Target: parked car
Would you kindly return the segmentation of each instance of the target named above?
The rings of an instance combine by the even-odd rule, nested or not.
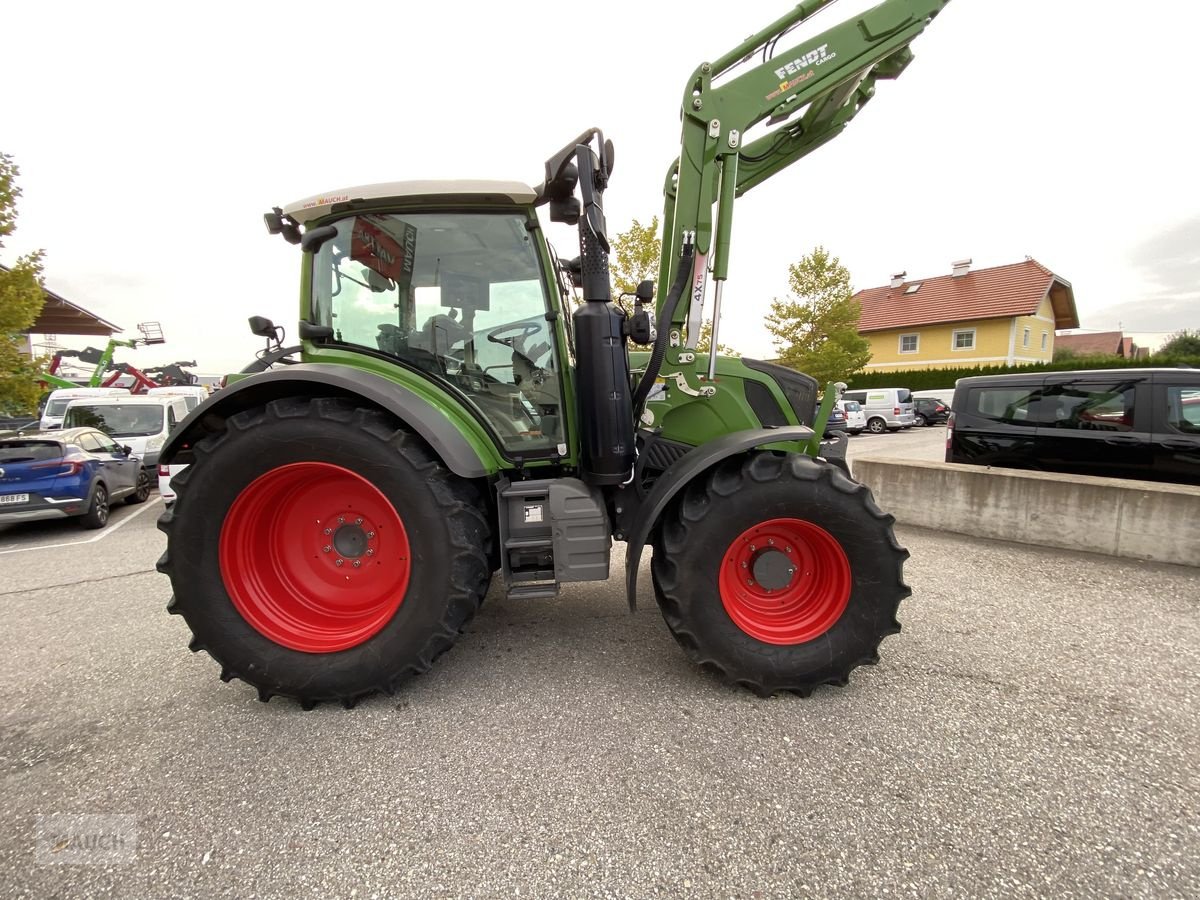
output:
[[[867,420],[867,430],[875,434],[911,427],[914,423],[912,396],[908,388],[875,388],[862,390],[850,390],[843,392],[842,400],[853,400],[861,404]]]
[[[135,455],[140,457],[149,477],[154,479],[157,469],[158,456],[171,430],[187,416],[189,410],[185,398],[180,396],[129,396],[73,400],[69,403],[64,414],[64,426],[69,427],[94,427],[104,432],[117,441],[131,446]]]
[[[160,396],[179,397],[184,398],[189,412],[194,409],[201,403],[208,399],[210,393],[207,388],[197,385],[172,385],[152,388],[146,392],[146,396],[156,397]]]
[[[175,476],[187,468],[187,464],[164,464],[160,463],[157,468],[159,493],[165,505],[170,506],[176,500],[176,494],[171,482]]]
[[[980,376],[959,379],[947,432],[946,462],[1182,483],[1200,484],[1200,370],[1145,368]]]
[[[948,420],[951,408],[937,399],[931,398],[914,398],[913,402],[914,412],[914,426],[931,426],[943,424]]]
[[[58,518],[77,518],[84,528],[101,528],[108,522],[111,503],[120,500],[132,504],[144,502],[150,493],[151,482],[138,457],[99,430],[91,428],[71,428],[0,438],[0,524]]]
[[[861,405],[857,400],[844,400],[838,401],[838,406],[846,416],[846,431],[854,436],[860,434],[866,429],[866,417]]]
[[[836,402],[831,410],[823,432],[823,438],[831,438],[835,433],[845,431],[847,427],[847,420],[844,412]],[[819,413],[819,404],[817,410]]]
[[[48,394],[41,412],[39,426],[42,431],[62,427],[65,411],[71,400],[131,396],[130,392],[127,388],[107,387],[57,388]]]

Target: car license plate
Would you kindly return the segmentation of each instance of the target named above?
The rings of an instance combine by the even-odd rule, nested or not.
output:
[[[30,496],[26,493],[16,494],[0,495],[0,505],[7,504],[16,504],[28,502]]]

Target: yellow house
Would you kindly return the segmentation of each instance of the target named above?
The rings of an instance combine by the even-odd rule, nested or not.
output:
[[[1055,329],[1077,328],[1079,323],[1071,284],[1029,257],[1020,263],[971,271],[969,259],[954,263],[951,275],[908,280],[905,272],[893,277],[890,285],[863,290],[854,295],[862,309],[858,332],[871,343],[871,358],[866,371],[898,371],[915,369],[1032,364],[1053,359]]]

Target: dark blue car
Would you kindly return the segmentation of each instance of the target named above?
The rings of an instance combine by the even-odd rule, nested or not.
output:
[[[101,528],[107,523],[111,503],[122,499],[129,504],[145,502],[152,487],[139,459],[104,433],[94,428],[81,427],[0,438],[0,524],[56,518],[77,518],[84,528]]]

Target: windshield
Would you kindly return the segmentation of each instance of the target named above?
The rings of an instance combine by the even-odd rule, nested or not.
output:
[[[164,408],[158,405],[106,404],[77,404],[67,411],[63,427],[93,427],[112,437],[135,437],[157,435],[163,431]]]
[[[45,416],[56,417],[61,417],[66,409],[67,405],[71,402],[69,398],[63,398],[61,399],[55,399],[50,401],[45,412]]]
[[[509,451],[551,449],[563,441],[557,353],[542,276],[542,266],[524,214],[430,212],[426,213],[356,215],[336,222],[337,235],[324,243],[315,256],[312,283],[312,322],[333,328],[335,342],[393,356],[431,378],[460,390],[491,425]]]

